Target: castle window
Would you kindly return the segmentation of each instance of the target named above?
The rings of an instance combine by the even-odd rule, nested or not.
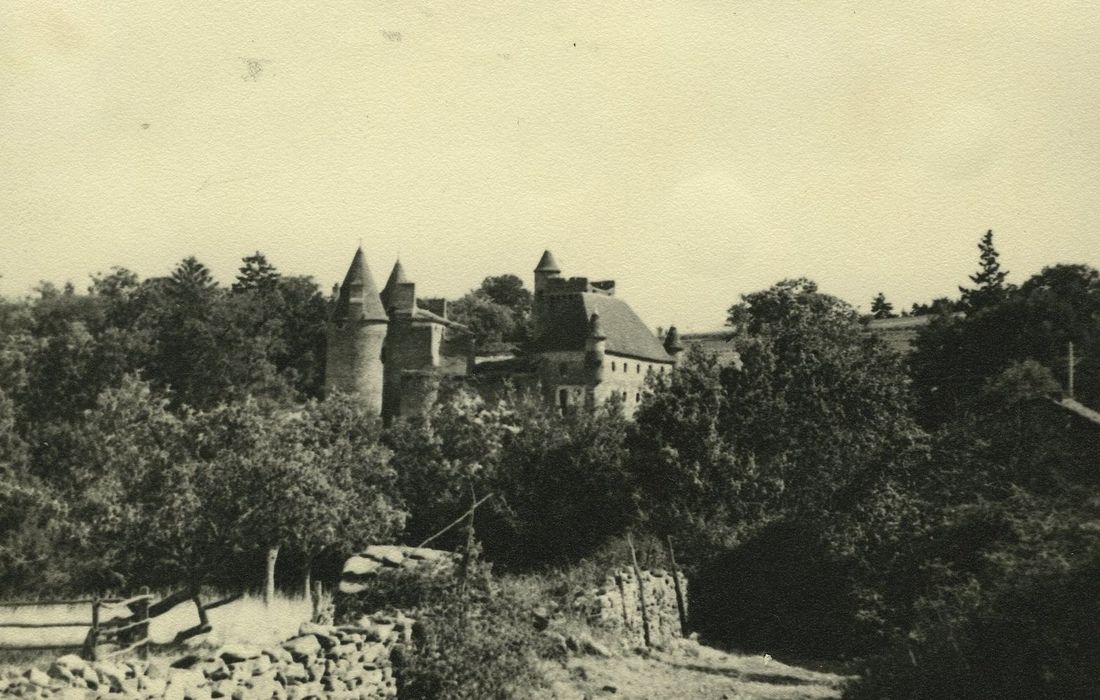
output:
[[[568,407],[568,390],[563,388],[559,390],[559,402],[562,413],[565,413]]]
[[[564,375],[565,374],[567,373],[568,369],[568,363],[564,362],[562,362],[559,367],[560,373]]]
[[[640,402],[640,393],[636,393],[635,398],[635,402]]]
[[[640,363],[637,363],[636,366],[636,373],[640,374],[641,370],[641,366]]]
[[[616,363],[617,362],[613,361],[611,363],[611,370],[613,373],[616,369]]]

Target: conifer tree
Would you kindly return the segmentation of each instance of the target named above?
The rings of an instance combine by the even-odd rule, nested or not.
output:
[[[266,258],[263,253],[257,251],[252,255],[247,256],[242,259],[243,264],[240,269],[232,288],[235,293],[247,290],[269,291],[276,286],[280,278],[279,271]]]
[[[1008,271],[1000,269],[999,254],[994,246],[992,230],[988,230],[979,243],[980,259],[980,270],[969,277],[976,287],[969,289],[960,287],[962,305],[968,311],[975,311],[993,306],[1004,300],[1011,288],[1006,282]]]
[[[876,319],[892,318],[897,316],[893,312],[893,305],[885,299],[884,292],[879,292],[872,301],[871,310],[872,316]]]

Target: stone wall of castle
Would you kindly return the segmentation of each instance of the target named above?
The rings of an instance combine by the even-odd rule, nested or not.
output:
[[[325,378],[326,392],[338,391],[348,394],[358,394],[372,413],[380,414],[382,409],[384,381],[382,355],[388,324],[373,322],[348,322],[345,326],[330,325],[327,341],[326,370]]]

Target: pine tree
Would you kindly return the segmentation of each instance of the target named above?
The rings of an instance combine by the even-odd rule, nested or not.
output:
[[[213,289],[218,285],[207,267],[193,256],[189,256],[180,262],[170,276],[169,289],[177,293],[192,294],[199,294]]]
[[[893,312],[893,305],[885,299],[884,293],[879,292],[872,301],[871,308],[872,316],[876,319],[892,318],[897,316]]]
[[[1008,271],[1000,269],[999,254],[994,246],[992,230],[988,230],[979,243],[980,259],[980,270],[969,277],[976,287],[969,289],[960,287],[962,305],[968,311],[972,312],[993,306],[1004,300],[1011,288],[1006,282]]]
[[[239,273],[232,287],[233,292],[239,292],[248,290],[269,291],[277,285],[280,275],[277,269],[267,261],[266,257],[261,252],[257,251],[252,255],[247,256],[242,259],[243,264],[239,269]]]

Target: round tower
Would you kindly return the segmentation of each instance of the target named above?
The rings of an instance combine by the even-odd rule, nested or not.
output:
[[[593,312],[589,321],[589,331],[585,346],[587,362],[592,371],[593,383],[600,383],[603,379],[604,372],[603,368],[606,351],[606,335],[603,331],[597,312]]]
[[[532,309],[533,334],[536,339],[541,335],[543,326],[543,318],[546,311],[546,291],[551,279],[559,278],[561,270],[549,249],[545,250],[534,270],[534,289]]]
[[[388,318],[360,246],[356,251],[343,283],[339,289],[333,314],[327,326],[327,347],[325,384],[326,392],[338,391],[358,396],[371,414],[381,415],[384,380],[383,367],[383,349],[388,327]]]
[[[670,326],[664,340],[663,345],[666,352],[673,358],[674,362],[678,364],[684,348],[680,340],[679,334],[675,326]]]

